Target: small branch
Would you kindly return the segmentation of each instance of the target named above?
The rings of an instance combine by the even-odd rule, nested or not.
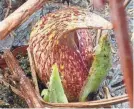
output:
[[[132,1],[130,0],[125,0],[123,5],[125,6],[123,7],[127,7],[127,5]]]
[[[55,107],[53,108],[57,107],[61,107],[76,108],[92,108],[101,107],[105,107],[110,105],[114,105],[122,102],[128,101],[128,99],[127,95],[123,95],[123,96],[114,97],[107,99],[99,100],[95,101],[83,102],[69,103],[65,104],[67,103],[50,103],[44,102],[44,104],[50,107]]]
[[[125,9],[121,0],[110,0],[109,3],[110,1],[111,13],[112,21],[114,28],[115,31],[117,44],[118,44],[119,52],[121,67],[123,74],[126,86],[127,91],[129,98],[130,102],[130,106],[132,109],[133,105],[133,64],[132,60],[133,62],[132,50],[130,45],[130,41],[128,31],[126,15]]]
[[[8,66],[12,73],[13,74],[18,75],[19,79],[17,82],[18,82],[19,88],[19,89],[24,96],[25,97],[25,101],[26,101],[29,107],[34,108],[34,107],[39,108],[43,107],[43,105],[36,94],[35,90],[32,85],[29,79],[27,78],[22,70],[19,65],[17,61],[14,57],[12,53],[8,50],[7,49],[4,53],[4,59],[5,59]]]
[[[33,82],[35,86],[35,89],[38,95],[39,97],[40,95],[39,88],[37,78],[37,74],[35,70],[36,69],[35,64],[33,61],[34,60],[30,49],[29,47],[27,50],[28,51],[28,55],[30,63],[32,75]]]
[[[104,87],[105,98],[108,99],[112,98],[111,97],[111,95],[109,91],[108,87]],[[111,106],[107,106],[104,108],[111,108]]]
[[[111,95],[108,88],[106,87],[104,87],[104,91],[106,95],[105,99],[106,98],[107,99],[111,98]]]
[[[0,40],[4,39],[12,30],[21,24],[31,15],[37,10],[43,6],[43,4],[47,1],[49,0],[29,0],[26,2],[14,12],[8,16],[8,17],[1,22],[0,23],[1,27],[0,25]]]
[[[96,45],[98,45],[100,37],[101,37],[102,30],[100,29],[98,29],[96,39]]]
[[[10,10],[12,7],[12,1],[10,0],[6,0],[6,1],[8,5],[5,15],[4,20],[9,14]],[[14,37],[13,33],[14,34],[13,30],[12,32],[8,33],[12,36],[10,37]]]
[[[105,3],[109,2],[111,0],[93,0],[94,3],[93,4],[98,8],[99,8],[103,7]],[[123,4],[124,7],[128,7],[127,6],[130,2],[132,0],[125,0]]]
[[[110,45],[111,47],[111,52],[115,54],[117,53],[114,49],[112,45]]]
[[[9,15],[9,11],[10,11],[12,5],[12,1],[10,0],[8,0],[7,5],[8,3],[7,11],[6,11],[4,19]]]
[[[32,75],[32,77],[35,88],[36,93],[40,101],[44,103],[44,101],[40,95],[38,83],[37,79],[37,75],[36,68],[35,64],[33,60],[34,60],[33,57],[32,53],[30,48],[27,48],[28,55],[30,63]]]

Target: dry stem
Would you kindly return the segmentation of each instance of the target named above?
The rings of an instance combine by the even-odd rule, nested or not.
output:
[[[14,12],[11,14],[1,22],[0,23],[1,27],[0,25],[0,40],[4,39],[11,31],[21,24],[32,14],[37,10],[43,6],[43,4],[48,0],[29,0],[21,6]]]
[[[122,102],[128,101],[128,99],[127,95],[122,95],[124,96],[115,97],[107,99],[100,100],[87,102],[83,102],[69,103],[66,104],[62,103],[48,103],[44,102],[44,104],[49,106],[50,107],[62,107],[77,108],[88,108],[101,107],[105,107],[110,105],[114,105]]]
[[[101,37],[102,31],[101,29],[98,29],[96,39],[96,45],[98,45],[100,37]]]
[[[35,89],[38,95],[39,97],[40,95],[39,88],[37,78],[37,74],[35,70],[36,69],[35,64],[33,60],[34,60],[30,49],[29,47],[27,50],[28,51],[28,55],[30,63],[32,75],[33,82],[35,86]]]
[[[120,58],[121,65],[123,73],[124,79],[125,79],[126,87],[130,102],[131,108],[133,107],[133,64],[132,60],[133,60],[132,54],[132,50],[130,45],[130,41],[128,32],[127,23],[126,15],[124,6],[123,5],[122,1],[118,0],[110,0],[110,5],[111,9],[112,19],[113,24],[116,35],[116,40],[118,45]]]
[[[15,59],[12,53],[8,50],[7,49],[4,53],[4,55],[3,55],[6,62],[8,66],[11,71],[12,74],[14,75],[18,75],[18,79],[19,77],[18,81],[15,81],[18,83],[19,89],[24,96],[25,97],[25,101],[26,101],[29,107],[34,108],[34,107],[38,108],[43,107],[43,105],[36,94],[35,90],[32,85],[29,79],[27,78],[22,70],[18,64],[17,60]]]
[[[125,6],[123,7],[127,7],[127,5],[132,1],[130,0],[125,0],[123,5]]]
[[[5,19],[9,14],[9,13],[11,6],[12,1],[10,0],[8,0],[7,4],[8,4],[7,10],[5,14],[5,18],[4,16]]]

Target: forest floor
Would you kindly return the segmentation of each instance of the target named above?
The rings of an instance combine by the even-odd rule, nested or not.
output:
[[[110,42],[114,51],[112,54],[112,67],[109,72],[106,78],[100,87],[94,99],[103,99],[105,96],[104,90],[104,86],[108,88],[110,92],[110,96],[117,96],[125,94],[126,92],[125,86],[123,82],[123,77],[120,66],[119,62],[118,49],[115,39],[115,36],[113,30],[109,31],[109,35]],[[18,46],[27,45],[28,43],[30,33],[31,29],[33,26],[40,18],[48,13],[61,9],[63,7],[53,3],[49,3],[45,5],[44,4],[43,8],[34,13],[28,20],[15,30],[13,32],[14,34],[6,38],[5,40],[1,41],[0,42],[0,52],[1,52],[6,48],[12,48]],[[10,88],[5,86],[2,84],[0,84],[0,103],[3,102],[3,106],[0,106],[1,107],[20,108],[27,107],[26,103],[21,100],[17,95],[12,92]],[[86,0],[80,1],[82,0],[71,0],[71,5],[75,5],[87,8],[91,11],[103,17],[108,20],[110,20],[110,14],[108,5],[105,6],[105,8],[97,10],[98,9],[93,9],[93,8],[92,4],[88,4]],[[133,32],[133,13],[134,11],[133,6],[133,2],[132,0],[126,8],[127,15],[129,27],[129,33],[131,39]],[[4,19],[5,14],[7,10],[8,5],[6,2],[6,0],[0,0],[0,21]],[[29,71],[28,58],[26,57],[21,57],[19,60],[22,67],[27,73],[31,71]],[[11,0],[12,2],[12,7],[9,12],[10,13],[11,13],[23,3],[23,0]],[[128,102],[127,102],[116,105],[111,106],[114,108],[127,108],[129,107]],[[3,78],[2,72],[0,69],[0,78]]]

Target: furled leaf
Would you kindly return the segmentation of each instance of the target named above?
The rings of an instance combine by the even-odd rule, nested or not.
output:
[[[111,50],[110,45],[107,39],[107,35],[103,36],[100,39],[99,45],[97,47],[95,51],[95,54],[93,63],[91,68],[90,69],[89,74],[84,86],[83,87],[80,94],[79,99],[81,101],[85,101],[88,95],[89,94],[93,92],[96,92],[99,87],[100,84],[106,76],[106,73],[107,75],[109,68],[110,70],[111,63],[110,65],[111,54]]]
[[[49,97],[48,94],[49,96],[48,92],[49,94],[48,89],[44,89],[41,93],[41,96],[43,96],[44,101],[48,102],[49,101]]]
[[[57,103],[68,103],[68,101],[66,95],[64,94],[64,90],[62,85],[59,73],[58,68],[56,64],[55,63],[52,67],[52,73],[50,79],[50,81],[49,85],[48,90],[44,90],[42,93],[42,96],[44,96],[44,100],[47,101],[48,99],[48,102]]]

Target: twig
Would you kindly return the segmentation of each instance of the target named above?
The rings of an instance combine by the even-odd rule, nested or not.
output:
[[[121,0],[111,0],[109,1],[110,3],[112,18],[112,20],[114,28],[116,35],[116,40],[118,45],[119,51],[119,53],[121,64],[122,69],[125,82],[130,102],[130,106],[132,109],[133,105],[133,64],[132,60],[133,60],[131,48],[130,43],[128,32],[126,16],[125,9]]]
[[[110,45],[111,47],[111,52],[115,54],[116,53],[117,53],[114,49],[112,45]]]
[[[6,0],[8,5],[7,10],[5,14],[4,19],[9,15],[10,10],[12,7],[12,1],[10,0]],[[14,37],[14,32],[13,31],[10,33],[11,37]]]
[[[42,7],[45,2],[49,0],[29,0],[26,2],[21,6],[14,12],[11,14],[5,19],[1,22],[0,23],[1,27],[0,25],[0,40],[4,39],[9,33],[10,32],[16,27],[23,23],[29,16],[37,10]]]
[[[123,7],[127,7],[127,5],[132,1],[130,0],[125,0],[123,5],[125,6]]]
[[[106,100],[107,99],[111,98],[111,95],[108,88],[106,87],[104,87],[104,91],[106,95],[105,96]]]
[[[12,6],[12,1],[10,0],[8,0],[7,5],[8,3],[7,11],[6,11],[4,19],[9,15],[9,12]]]
[[[104,87],[105,97],[106,99],[110,99],[111,97],[110,91],[109,91],[108,87]],[[108,107],[104,107],[107,108],[111,108],[111,106],[106,106]]]
[[[112,98],[111,97],[109,90],[107,87],[104,87],[105,98],[108,99]],[[111,108],[110,104],[109,106],[104,107],[106,108]]]
[[[110,105],[114,105],[122,102],[128,101],[128,99],[127,95],[122,95],[124,96],[115,97],[107,99],[99,100],[95,101],[83,102],[70,103],[64,104],[66,103],[50,103],[44,102],[44,104],[50,107],[61,107],[76,108],[86,108],[101,107],[105,107]]]
[[[98,45],[100,37],[101,37],[102,30],[100,29],[98,29],[96,39],[96,45]]]
[[[104,3],[106,3],[110,1],[111,0],[92,0],[95,2],[93,3],[97,8],[101,7],[100,8],[104,6]],[[123,4],[124,7],[128,7],[127,6],[130,2],[132,0],[125,0]]]
[[[37,78],[37,74],[35,70],[36,69],[35,64],[33,61],[34,60],[32,54],[30,50],[30,48],[27,48],[28,55],[30,63],[32,74],[33,84],[34,82],[36,93],[37,91],[38,96],[40,96],[39,88]]]
[[[131,41],[134,42],[134,31],[132,34]],[[134,43],[133,42],[133,44],[134,44]]]
[[[33,57],[32,53],[30,48],[27,48],[28,55],[30,63],[32,73],[32,77],[35,88],[36,92],[38,97],[41,102],[45,102],[44,101],[40,95],[38,83],[37,78],[37,74],[36,70],[37,72],[35,64],[33,61],[34,60]]]
[[[12,74],[14,74],[18,75],[19,79],[20,78],[18,82],[17,80],[19,87],[19,89],[23,95],[25,99],[25,100],[27,103],[29,107],[34,108],[34,107],[39,108],[43,107],[43,105],[36,94],[35,90],[32,85],[30,81],[25,75],[18,63],[16,59],[14,57],[12,53],[8,50],[7,49],[4,53],[4,59],[5,59],[8,66],[11,71]]]

